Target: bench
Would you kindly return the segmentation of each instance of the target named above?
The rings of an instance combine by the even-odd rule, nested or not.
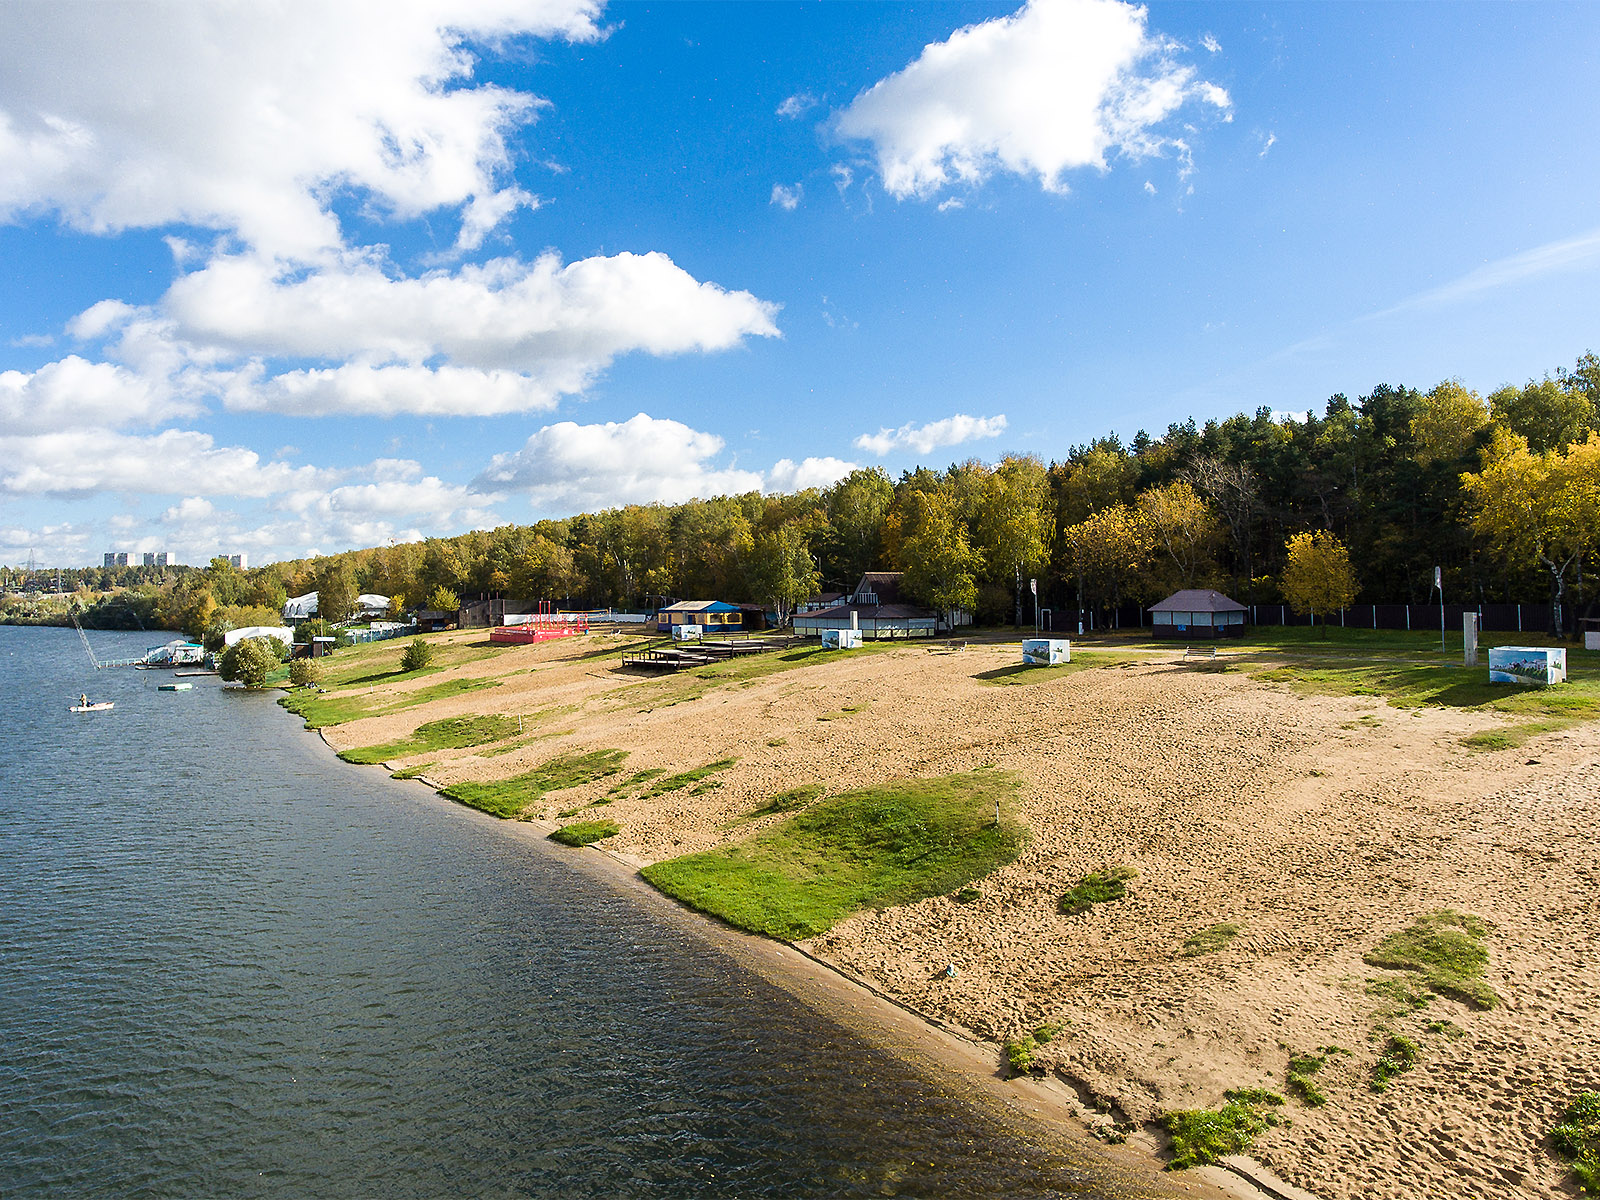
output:
[[[1201,658],[1214,659],[1217,653],[1215,645],[1208,647],[1186,647],[1183,658],[1186,660],[1192,658]]]

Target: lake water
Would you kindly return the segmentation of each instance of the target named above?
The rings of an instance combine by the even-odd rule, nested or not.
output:
[[[192,693],[157,692],[167,673],[92,669],[74,631],[0,628],[0,1196],[573,1197],[1101,1196],[1106,1192],[1063,1157],[1022,1140],[710,946],[694,924],[573,867],[570,854],[371,769],[343,765],[267,695],[238,694],[199,678]],[[162,635],[90,633],[100,658],[138,653]],[[110,713],[68,714],[80,691],[117,703]]]

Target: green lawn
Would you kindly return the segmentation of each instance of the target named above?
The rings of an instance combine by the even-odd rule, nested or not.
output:
[[[728,847],[656,863],[641,873],[654,886],[688,904],[745,929],[785,939],[800,939],[822,932],[852,912],[869,907],[887,907],[953,891],[1015,859],[1027,836],[1011,810],[1018,779],[1008,772],[986,769],[934,779],[907,780],[847,793],[816,804],[774,828]]]
[[[389,693],[330,694],[312,689],[297,689],[280,698],[280,705],[303,718],[307,729],[314,730],[330,725],[341,724],[371,716],[400,711],[436,700],[480,689],[499,686],[499,681],[492,679],[458,679],[397,695]],[[418,677],[427,671],[392,677],[397,680]]]

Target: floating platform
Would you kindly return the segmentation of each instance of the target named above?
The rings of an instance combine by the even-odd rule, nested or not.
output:
[[[187,691],[192,690],[193,684],[185,682],[183,683],[172,683],[159,685],[157,690],[170,692]]]

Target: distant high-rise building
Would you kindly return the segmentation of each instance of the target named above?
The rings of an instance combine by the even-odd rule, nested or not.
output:
[[[104,568],[136,566],[140,565],[139,556],[136,552],[106,552],[104,556]]]
[[[165,567],[173,565],[170,552],[164,551],[144,552],[143,557],[143,566]]]
[[[244,553],[227,555],[230,565],[236,569],[248,569],[248,555]]]

